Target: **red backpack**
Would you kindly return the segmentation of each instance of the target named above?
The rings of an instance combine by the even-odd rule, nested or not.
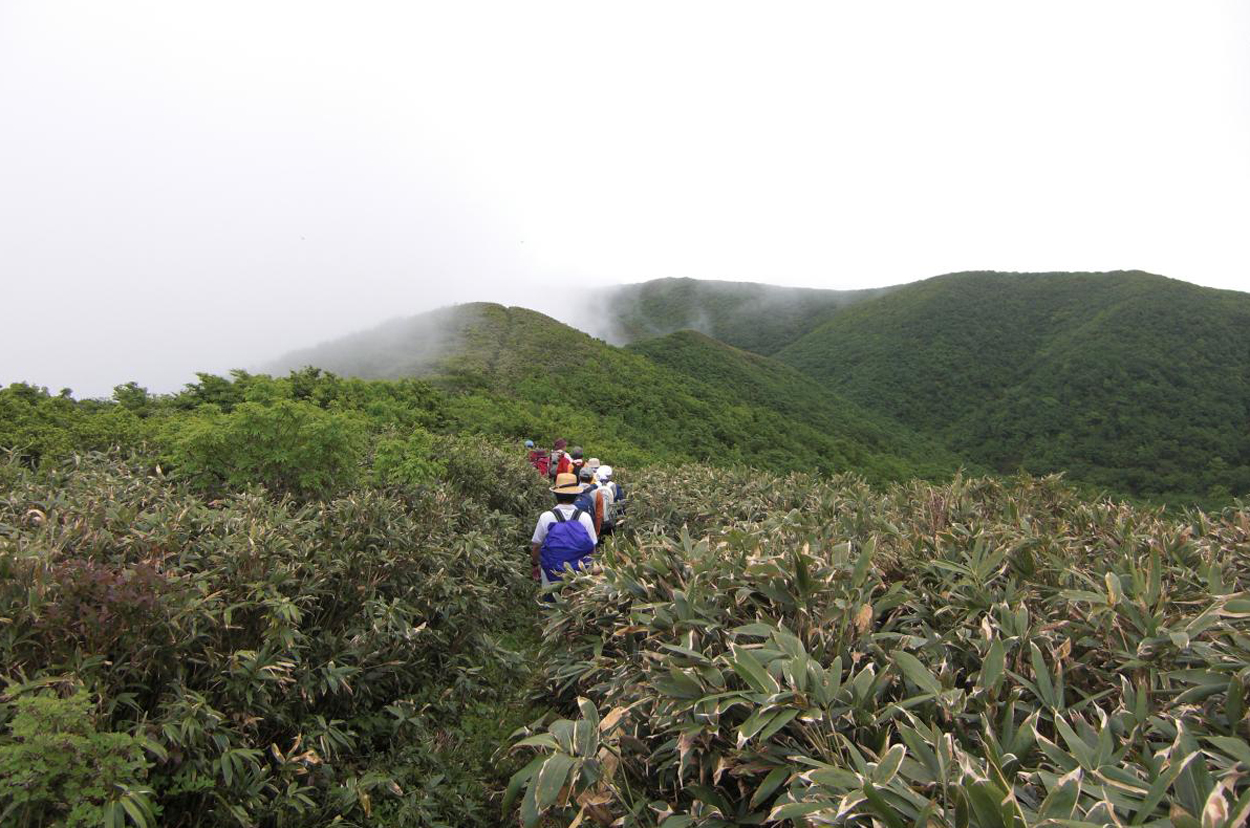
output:
[[[544,450],[534,450],[529,453],[529,461],[540,474],[544,476],[548,475],[550,460],[549,454]]]

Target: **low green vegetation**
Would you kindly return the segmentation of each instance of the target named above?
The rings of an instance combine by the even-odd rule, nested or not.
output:
[[[33,470],[14,459],[0,466],[0,660],[7,686],[0,698],[0,825],[326,825],[495,825],[507,763],[494,757],[509,731],[537,715],[525,698],[534,633],[526,544],[533,514],[547,499],[542,483],[518,454],[469,436],[447,446],[464,471],[419,485],[349,486],[321,499],[302,500],[302,484],[287,495],[227,476],[208,487],[142,457],[88,454]]]
[[[179,394],[153,396],[132,384],[118,387],[113,401],[76,400],[21,384],[0,391],[0,670],[0,825],[325,825],[494,825],[510,762],[495,755],[511,730],[538,715],[528,698],[536,634],[526,549],[534,515],[549,496],[515,442],[459,430],[450,396],[416,380],[369,382],[307,370],[281,378],[237,372],[229,379],[206,374]]]
[[[1165,519],[1155,510],[1079,498],[1055,479],[958,479],[941,486],[913,482],[877,492],[857,481],[686,468],[675,473],[653,470],[636,487],[634,541],[609,546],[597,572],[576,577],[561,594],[546,627],[549,683],[564,712],[517,734],[516,752],[532,757],[509,788],[523,824],[590,824],[674,828],[772,824],[1006,828],[1121,825],[1238,826],[1250,816],[1250,735],[1245,702],[1250,673],[1250,511]]]
[[[56,682],[37,682],[10,692],[12,720],[9,724],[9,737],[0,744],[0,817],[6,825],[43,824],[49,817],[66,826],[118,825],[130,820],[142,823],[155,819],[149,791],[144,783],[152,764],[148,754],[164,755],[163,749],[155,742],[125,732],[99,731],[88,693],[79,688],[64,697],[46,685]]]
[[[1250,492],[1250,294],[1203,288],[1143,272],[1100,274],[960,273],[915,283],[847,309],[777,354],[777,358],[809,374],[830,390],[940,440],[958,454],[998,472],[1066,473],[1071,479],[1125,495],[1165,502],[1219,505]]]

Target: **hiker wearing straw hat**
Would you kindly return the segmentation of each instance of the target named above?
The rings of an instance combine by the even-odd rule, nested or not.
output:
[[[597,542],[597,535],[593,518],[573,504],[584,488],[573,474],[557,474],[555,485],[550,489],[556,500],[555,507],[539,516],[531,541],[531,551],[535,578],[540,578],[544,586],[561,580],[560,574],[566,566],[578,570],[588,565]]]

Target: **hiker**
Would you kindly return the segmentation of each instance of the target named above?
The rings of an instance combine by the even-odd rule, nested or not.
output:
[[[556,485],[549,490],[555,495],[556,506],[539,517],[531,540],[531,551],[535,578],[541,579],[543,586],[559,581],[566,565],[578,570],[588,565],[598,539],[592,516],[573,504],[584,488],[571,473],[557,474]]]
[[[535,448],[535,444],[533,440],[525,440],[525,446],[528,451],[528,460],[533,467],[544,477],[548,476],[550,459],[548,452]]]
[[[603,524],[605,503],[602,492],[594,478],[594,473],[588,464],[583,465],[579,473],[579,481],[582,485],[582,490],[575,500],[574,505],[579,509],[589,514],[593,519],[596,536],[600,532]],[[597,537],[596,546],[600,543],[601,539]]]
[[[612,512],[612,524],[613,528],[620,523],[626,509],[626,496],[624,488],[613,480],[614,471],[612,467],[604,465],[599,468],[597,475],[601,485],[605,490],[605,494],[610,497]]]
[[[583,449],[579,446],[574,446],[569,453],[571,460],[571,472],[580,478],[580,473],[585,464]]]
[[[550,478],[554,481],[556,477],[560,474],[572,473],[571,459],[565,449],[567,445],[567,441],[562,438],[557,438],[554,443],[549,462],[548,473]]]
[[[614,531],[617,521],[614,484],[611,483],[612,467],[601,465],[597,459],[592,458],[587,465],[594,464],[597,489],[603,500],[604,514],[599,533],[601,539]]]

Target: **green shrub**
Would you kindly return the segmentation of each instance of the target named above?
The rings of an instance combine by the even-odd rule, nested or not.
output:
[[[435,436],[417,427],[407,438],[391,435],[381,436],[375,446],[372,466],[373,480],[380,485],[394,485],[415,486],[429,484],[442,476],[446,470],[447,458],[435,457]]]
[[[204,487],[240,489],[255,483],[277,494],[287,494],[303,499],[327,496],[354,483],[360,471],[367,431],[362,420],[353,414],[329,412],[311,403],[278,399],[269,404],[242,401],[227,414],[205,405],[195,415],[173,422],[169,428],[169,457],[180,474]]]
[[[0,824],[21,828],[54,824],[68,826],[121,825],[126,819],[143,828],[155,824],[154,810],[144,783],[149,768],[142,740],[128,734],[98,730],[88,694],[80,688],[64,699],[49,689],[16,688],[5,699],[12,711],[6,734],[0,737]]]
[[[477,436],[450,437],[443,442],[441,459],[447,464],[447,480],[454,489],[467,499],[478,501],[497,511],[535,518],[550,500],[544,480],[529,463],[525,451],[514,448],[505,448],[486,438]]]
[[[133,448],[141,444],[148,435],[142,421],[129,409],[120,405],[93,401],[76,402],[67,394],[51,396],[46,389],[16,383],[0,390],[0,448],[12,450],[25,462],[33,466],[44,460],[55,461],[64,459],[76,451],[101,451],[116,447]]]

